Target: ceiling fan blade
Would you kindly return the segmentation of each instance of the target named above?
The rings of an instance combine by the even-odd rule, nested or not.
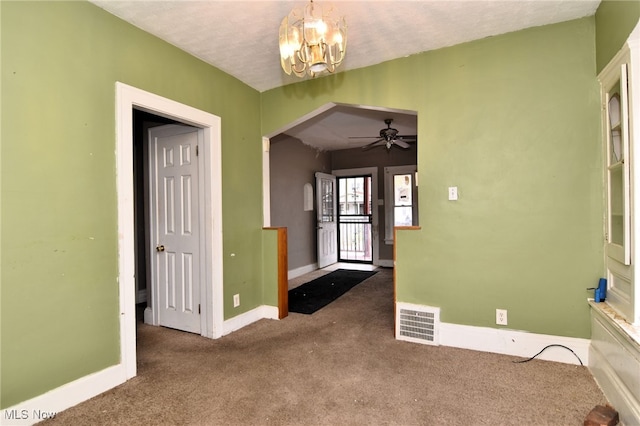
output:
[[[402,140],[398,139],[397,139],[393,141],[394,144],[404,149],[406,149],[410,147],[410,145],[406,142]]]
[[[366,145],[362,147],[363,150],[367,150],[372,148],[376,146],[384,145],[385,141],[385,139],[379,139]]]
[[[412,142],[417,141],[417,135],[397,135],[396,138],[397,139],[405,141],[410,141]]]
[[[378,135],[374,136],[370,136],[354,137],[347,137],[350,139],[356,139],[365,138],[369,139],[376,138],[380,138],[380,136]]]

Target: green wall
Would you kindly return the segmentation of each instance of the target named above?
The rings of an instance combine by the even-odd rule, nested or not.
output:
[[[600,4],[596,12],[595,18],[596,24],[596,50],[597,70],[598,74],[605,67],[626,41],[640,18],[640,1],[634,0],[627,0],[623,1],[613,0],[603,0]]]
[[[0,6],[2,77],[1,233],[1,408],[7,407],[119,362],[115,148],[115,84],[116,80],[220,116],[222,121],[225,319],[276,300],[275,264],[274,231],[262,231],[261,135],[270,133],[329,101],[407,109],[418,111],[421,230],[400,234],[398,244],[398,300],[440,306],[445,322],[494,327],[495,308],[509,309],[509,328],[541,333],[589,338],[589,321],[585,287],[593,285],[602,272],[602,191],[594,17],[500,36],[259,93],[231,77],[85,2],[1,2]],[[460,201],[446,202],[447,186],[459,186]],[[232,308],[232,294],[241,293],[242,308]]]
[[[358,70],[270,90],[262,95],[262,132],[267,135],[329,101],[414,110],[418,111],[420,231],[404,231],[397,237],[397,300],[440,307],[443,322],[495,328],[495,308],[508,309],[509,328],[545,334],[590,338],[590,329],[586,287],[594,285],[603,272],[602,225],[603,210],[598,85],[595,76],[594,17],[525,30],[409,57]],[[447,201],[447,186],[459,186],[460,201]]]
[[[115,81],[119,81],[220,116],[222,122],[225,319],[262,304],[262,190],[260,173],[250,172],[261,169],[260,94],[239,81],[86,2],[18,2],[0,1],[2,73],[1,240],[2,261],[1,330],[1,405],[2,409],[119,362],[117,208],[115,167]],[[231,307],[234,293],[242,294],[242,309]]]

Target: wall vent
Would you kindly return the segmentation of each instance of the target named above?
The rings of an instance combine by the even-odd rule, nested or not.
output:
[[[396,339],[425,344],[435,345],[439,345],[439,336],[440,320],[439,318],[440,308],[404,303],[396,303]]]

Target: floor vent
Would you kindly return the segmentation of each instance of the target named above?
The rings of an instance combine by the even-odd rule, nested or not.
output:
[[[396,322],[396,339],[425,344],[435,345],[439,345],[439,326],[440,322],[439,317],[440,309],[433,307],[403,303],[397,303],[396,308],[397,315]]]

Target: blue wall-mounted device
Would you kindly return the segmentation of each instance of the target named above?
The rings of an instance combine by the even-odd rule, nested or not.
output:
[[[607,281],[605,278],[600,278],[599,281],[598,287],[594,288],[594,301],[598,303],[602,302],[606,299]]]

